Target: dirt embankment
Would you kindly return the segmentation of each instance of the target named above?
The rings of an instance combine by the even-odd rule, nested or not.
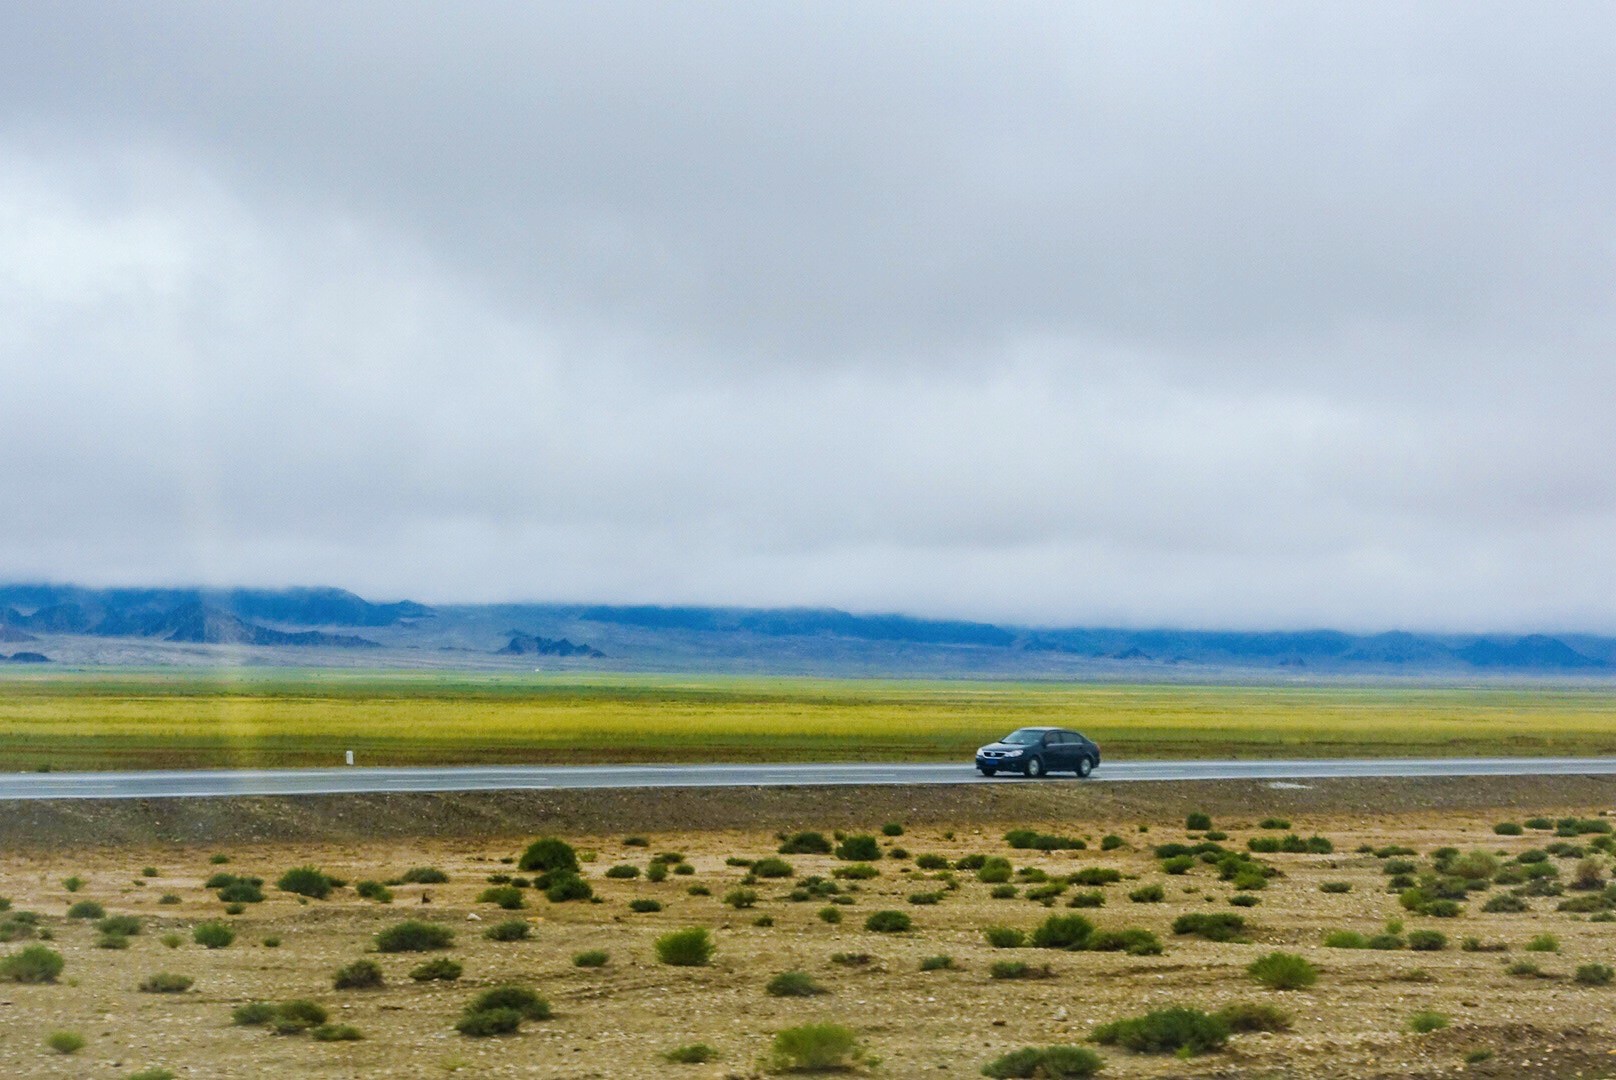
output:
[[[211,844],[428,837],[492,837],[546,832],[593,834],[679,828],[683,830],[770,830],[803,826],[860,828],[887,820],[955,825],[1178,818],[1190,812],[1376,816],[1419,811],[1471,812],[1616,806],[1616,776],[1309,780],[1304,783],[1233,781],[1137,783],[1064,782],[949,785],[470,792],[274,797],[0,802],[0,847],[11,850],[126,843]]]

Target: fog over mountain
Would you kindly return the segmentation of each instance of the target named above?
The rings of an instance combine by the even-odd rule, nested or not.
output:
[[[448,605],[472,601],[895,612],[1008,627],[1169,627],[1253,631],[1339,628],[1370,656],[1467,647],[1442,634],[1497,634],[1504,653],[1529,634],[1616,633],[1616,359],[1616,8],[1590,3],[1156,4],[495,5],[17,3],[0,18],[0,580],[130,586],[346,583],[362,594]],[[508,631],[615,652],[561,625],[505,623]],[[209,603],[249,625],[285,629],[285,618]],[[202,637],[228,625],[200,612]]]

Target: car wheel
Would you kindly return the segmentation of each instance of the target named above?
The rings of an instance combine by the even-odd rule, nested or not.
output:
[[[993,777],[997,769],[984,767],[979,769],[980,773],[985,777]]]
[[[1029,778],[1038,778],[1044,775],[1045,770],[1044,763],[1040,757],[1032,757],[1026,763],[1024,767],[1024,774]]]
[[[1092,772],[1094,765],[1092,758],[1084,756],[1078,760],[1076,771],[1077,776],[1081,778],[1087,778]]]

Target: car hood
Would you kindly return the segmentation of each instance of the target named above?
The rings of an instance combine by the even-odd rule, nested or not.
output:
[[[999,751],[1021,751],[1029,749],[1029,747],[1017,744],[1011,744],[999,742],[995,742],[979,747],[978,752],[990,750]]]

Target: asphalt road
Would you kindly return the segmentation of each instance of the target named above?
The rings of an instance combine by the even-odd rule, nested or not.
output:
[[[1570,758],[1227,760],[1118,762],[1105,764],[1084,782],[1065,775],[1032,782],[1018,777],[982,778],[967,764],[742,764],[591,766],[289,769],[0,774],[0,800],[89,799],[557,789],[935,784],[1048,784],[1249,779],[1289,782],[1348,777],[1402,777],[1616,775],[1616,757]]]

